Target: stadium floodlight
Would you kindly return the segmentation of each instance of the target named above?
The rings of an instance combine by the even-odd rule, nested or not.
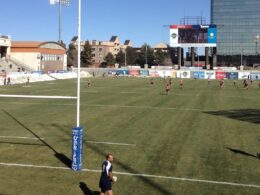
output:
[[[62,18],[61,9],[62,5],[67,6],[69,6],[69,0],[50,0],[50,4],[53,5],[54,5],[58,4],[59,6],[59,41],[57,42],[61,43],[61,33],[62,29],[61,22]]]
[[[50,3],[51,5],[60,4],[67,6],[69,6],[69,0],[50,0]]]

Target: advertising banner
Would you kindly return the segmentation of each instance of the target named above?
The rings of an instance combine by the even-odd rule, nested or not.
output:
[[[171,73],[171,77],[174,78],[178,77],[177,76],[177,75],[176,71],[172,71]]]
[[[140,74],[139,72],[140,76],[149,76],[149,70],[140,70]]]
[[[221,79],[225,79],[226,77],[226,72],[222,71],[217,71],[216,74],[216,79],[220,80]]]
[[[191,78],[191,72],[189,71],[177,71],[177,78]]]
[[[108,75],[116,75],[117,71],[118,70],[109,70],[108,73]]]
[[[129,74],[129,70],[117,70],[117,72],[116,72],[118,76],[128,76]]]
[[[156,70],[149,70],[149,76],[154,77],[159,77],[158,71]]]
[[[252,72],[250,75],[250,79],[255,80],[260,80],[260,72]]]
[[[216,79],[216,76],[215,71],[205,71],[205,79]]]
[[[191,77],[193,78],[200,79],[205,79],[205,72],[203,71],[195,71],[191,73]]]
[[[82,150],[83,132],[83,128],[79,127],[72,129],[72,166],[72,170],[76,171],[80,171],[82,168]]]
[[[239,79],[249,79],[250,77],[250,72],[244,71],[240,72],[239,73]]]
[[[6,77],[7,73],[6,75],[6,72],[0,72],[0,77]]]
[[[157,70],[158,73],[160,77],[164,78],[168,77],[172,77],[172,72],[174,71],[168,70]]]
[[[138,70],[131,69],[130,71],[129,69],[129,74],[132,76],[139,76],[140,71]]]
[[[227,72],[226,74],[226,78],[232,80],[237,80],[238,78],[238,72]]]

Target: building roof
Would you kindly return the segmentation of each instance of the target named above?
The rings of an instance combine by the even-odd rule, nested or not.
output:
[[[14,48],[39,48],[44,45],[47,44],[56,44],[60,46],[64,49],[67,49],[64,46],[56,42],[48,41],[50,42],[45,42],[29,41],[12,41],[11,43],[11,47]]]
[[[74,42],[78,40],[78,36],[74,36],[71,41],[72,42]]]
[[[162,42],[154,46],[154,48],[159,49],[165,49],[169,48],[169,45],[165,43]]]
[[[115,42],[118,38],[118,36],[112,36],[110,40],[110,42]]]
[[[131,43],[131,41],[129,40],[125,40],[124,45],[130,45]]]

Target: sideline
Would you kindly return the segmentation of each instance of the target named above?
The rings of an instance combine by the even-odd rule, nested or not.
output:
[[[204,183],[221,185],[236,186],[252,188],[260,188],[260,185],[251,184],[247,184],[230,182],[218,181],[208,180],[194,179],[177,177],[163,176],[155,175],[143,174],[139,174],[123,172],[118,172],[114,171],[113,173],[115,174],[122,175],[138,177],[144,177],[153,178],[164,179],[181,181],[185,182],[186,181],[191,182]],[[2,166],[17,167],[36,168],[47,169],[66,170],[71,170],[70,168],[66,167],[45,166],[39,165],[20,164],[10,163],[6,163],[0,162],[1,167]],[[98,173],[102,172],[100,170],[82,169],[83,172],[91,172]]]

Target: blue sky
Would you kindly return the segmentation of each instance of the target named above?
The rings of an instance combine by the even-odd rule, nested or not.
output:
[[[127,39],[132,40],[134,46],[141,46],[144,42],[153,46],[160,42],[168,42],[169,36],[168,29],[162,25],[178,24],[183,16],[200,16],[201,12],[209,24],[210,20],[210,0],[121,0],[82,0],[82,39],[109,40],[112,35],[118,35],[122,43]],[[49,5],[49,0],[1,0],[0,15],[0,34],[5,35],[11,35],[12,40],[21,41],[54,41],[58,40],[58,6]],[[75,34],[77,36],[77,28],[78,0],[70,0],[70,6],[62,8],[63,15],[62,28],[62,38],[67,44]]]

